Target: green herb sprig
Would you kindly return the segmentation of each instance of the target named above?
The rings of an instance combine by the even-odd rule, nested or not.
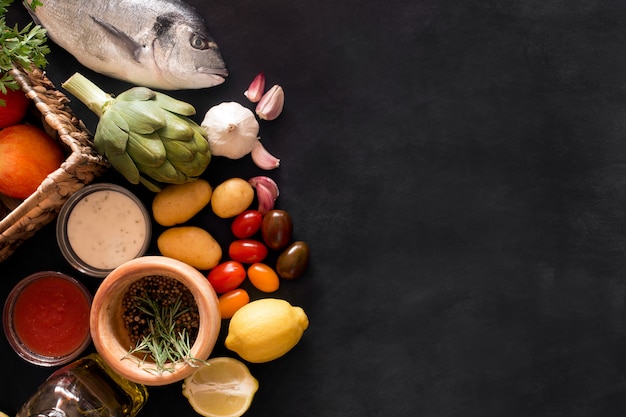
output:
[[[47,44],[47,31],[39,25],[35,25],[33,22],[29,23],[23,28],[19,28],[17,24],[12,27],[7,26],[5,15],[9,6],[13,3],[14,0],[0,0],[0,92],[6,93],[7,89],[18,90],[19,86],[9,71],[16,65],[32,71],[33,67],[40,68],[44,68],[48,63],[46,57],[50,50]],[[42,5],[41,0],[33,0],[28,6],[33,9]]]
[[[164,307],[145,294],[141,296],[135,296],[134,300],[137,304],[137,308],[148,316],[148,333],[139,340],[134,348],[130,349],[125,358],[136,360],[139,366],[149,372],[159,374],[166,372],[173,372],[177,363],[184,362],[196,367],[198,362],[205,362],[191,356],[191,343],[189,334],[184,327],[181,331],[177,331],[177,319],[187,312],[190,308],[182,308],[182,300],[180,296],[169,307]],[[147,364],[154,361],[154,366]]]

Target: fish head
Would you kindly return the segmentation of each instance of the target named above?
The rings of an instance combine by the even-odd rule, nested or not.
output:
[[[158,17],[153,29],[154,37],[153,45],[154,63],[159,72],[162,79],[174,89],[195,89],[212,87],[223,83],[228,75],[228,71],[222,57],[218,46],[205,27],[204,22],[201,18],[185,16],[174,13],[168,13]]]

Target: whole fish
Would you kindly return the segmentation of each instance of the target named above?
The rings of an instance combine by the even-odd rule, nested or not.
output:
[[[218,47],[209,33],[204,20],[193,7],[179,0],[45,0],[33,10],[30,6],[31,0],[23,0],[34,21],[46,29],[50,39],[73,55],[81,64],[99,73],[137,85],[168,90],[205,88],[223,83],[228,73]]]

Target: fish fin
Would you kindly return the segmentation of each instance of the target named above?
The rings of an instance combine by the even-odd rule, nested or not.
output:
[[[128,51],[131,57],[137,62],[139,62],[139,55],[142,48],[142,45],[130,37],[125,33],[114,26],[94,16],[90,15],[91,19],[110,34],[122,45],[124,49]]]

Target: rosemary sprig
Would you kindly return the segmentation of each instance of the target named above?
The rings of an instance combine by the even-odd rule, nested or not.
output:
[[[160,375],[165,372],[173,372],[177,363],[184,362],[196,366],[198,362],[205,362],[191,356],[191,343],[189,334],[184,327],[181,331],[177,331],[177,319],[191,309],[182,307],[182,299],[180,294],[175,302],[166,307],[144,293],[144,295],[133,297],[138,309],[148,317],[148,332],[137,343],[135,347],[130,349],[125,358],[137,360],[139,366],[146,370]],[[154,363],[154,366],[147,366],[148,360]]]

